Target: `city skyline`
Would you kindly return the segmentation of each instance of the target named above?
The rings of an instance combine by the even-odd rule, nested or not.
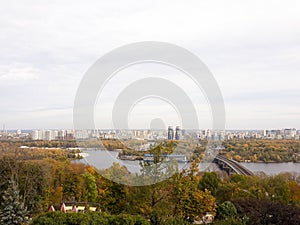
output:
[[[179,126],[176,126],[174,130],[172,125],[165,129],[139,129],[125,130],[103,129],[86,129],[82,130],[62,129],[45,129],[27,130],[23,131],[19,129],[17,130],[7,130],[3,129],[0,133],[0,138],[4,140],[8,138],[40,140],[75,140],[88,139],[92,140],[99,139],[132,139],[152,141],[171,140],[177,140],[201,139],[223,140],[238,139],[281,139],[300,140],[300,131],[295,128],[276,129],[268,130],[267,129],[261,130],[215,130],[205,129],[193,130],[183,129]]]
[[[65,128],[45,127],[46,128],[42,127],[34,128],[30,127],[24,128],[19,127],[15,128],[6,128],[6,126],[5,125],[5,129],[0,129],[0,133],[4,131],[9,132],[7,131],[13,132],[19,130],[24,131],[43,130],[77,130],[73,128],[63,127]],[[245,128],[227,128],[223,130],[226,131],[253,131],[272,130],[278,130],[291,129],[295,129],[300,132],[300,128],[294,127],[296,126],[292,126],[290,127],[281,127],[261,128],[253,128],[249,129]],[[166,128],[157,128],[159,129],[151,128],[130,128],[126,130],[166,130],[168,129],[168,125]],[[101,128],[97,127],[93,129],[84,129],[87,130],[123,130],[125,129],[107,128]],[[214,129],[202,127],[198,128],[200,129],[185,129],[188,130],[217,130],[219,129]],[[183,129],[185,128],[180,127]]]
[[[0,2],[0,169],[1,173],[0,192],[0,224],[42,225],[47,224],[125,224],[161,225],[176,224],[238,224],[250,225],[279,224],[300,225],[300,0],[254,0],[250,1],[228,0],[188,0],[126,0],[79,0],[75,1],[65,0],[38,1],[34,0],[10,0]]]
[[[38,129],[73,128],[72,109],[77,88],[85,72],[99,57],[117,47],[137,41],[152,40],[168,42],[184,47],[195,54],[208,66],[218,83],[222,92],[226,109],[226,129],[266,129],[292,127],[300,128],[300,92],[299,88],[300,78],[299,74],[300,68],[300,15],[298,11],[300,5],[299,1],[252,1],[247,3],[235,1],[215,1],[207,2],[191,1],[188,5],[176,0],[171,3],[165,1],[136,1],[114,3],[93,1],[90,5],[83,2],[69,3],[63,1],[59,4],[18,2],[17,7],[14,1],[1,3],[0,22],[3,34],[0,40],[1,53],[0,60],[0,124],[6,124],[7,129]],[[182,77],[182,73],[171,68],[155,65],[138,65],[119,72],[106,86],[100,103],[95,107],[96,115],[96,127],[111,128],[111,109],[116,98],[121,90],[140,77],[157,76],[163,77],[181,86],[194,102],[199,118],[200,127],[211,128],[211,121],[209,107],[203,94],[198,92],[190,80]],[[164,120],[164,124],[180,124],[180,119],[172,107],[162,101],[152,99],[138,103],[129,120],[131,127],[147,128],[153,119],[158,117]],[[169,17],[164,16],[167,10]]]

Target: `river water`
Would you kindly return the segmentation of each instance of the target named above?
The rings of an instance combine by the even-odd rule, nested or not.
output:
[[[118,163],[126,167],[130,172],[135,173],[139,173],[140,171],[139,161],[135,161],[121,160],[117,158],[119,152],[115,151],[95,150],[87,149],[82,150],[82,152],[85,157],[81,160],[77,160],[77,162],[87,163],[99,169],[105,169],[111,167],[114,163]],[[240,163],[244,166],[253,172],[263,172],[268,175],[272,175],[277,174],[284,172],[296,172],[300,173],[300,163],[294,163],[290,162],[288,163]],[[215,164],[209,165],[211,166],[206,165],[202,165],[201,169],[205,168],[210,171],[217,169]],[[179,163],[178,165],[180,170],[184,168],[188,168],[190,164],[186,163]]]
[[[250,170],[250,171],[255,172],[261,172],[261,171],[269,175],[272,175],[281,173],[286,172],[296,172],[300,173],[300,163],[297,163],[290,162],[286,163],[239,163],[242,165]]]

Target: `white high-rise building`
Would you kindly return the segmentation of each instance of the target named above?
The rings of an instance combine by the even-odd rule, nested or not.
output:
[[[39,131],[38,130],[34,130],[33,132],[32,130],[31,136],[32,140],[38,140],[39,138]]]

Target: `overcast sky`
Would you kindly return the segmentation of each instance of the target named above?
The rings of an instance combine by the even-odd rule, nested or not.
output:
[[[84,74],[91,65],[104,54],[122,45],[140,41],[162,41],[172,43],[187,49],[197,55],[208,67],[215,77],[223,94],[226,110],[226,129],[250,129],[294,127],[300,129],[300,1],[278,1],[274,0],[256,1],[243,1],[237,0],[217,1],[213,0],[201,1],[148,1],[144,0],[84,1],[49,1],[9,0],[0,3],[0,123],[5,124],[8,129],[43,128],[72,128],[72,109],[77,88]],[[119,91],[141,76],[153,75],[170,76],[178,76],[175,80],[191,97],[195,103],[200,117],[199,121],[203,128],[209,128],[211,120],[208,107],[192,84],[178,72],[171,69],[148,65],[129,68],[116,76],[105,88],[103,95],[104,103],[101,103],[97,112],[97,127],[106,128],[110,126],[110,109]],[[176,125],[178,117],[165,102],[145,100],[137,105],[130,116],[132,127],[147,127],[153,118],[170,119],[164,123]]]

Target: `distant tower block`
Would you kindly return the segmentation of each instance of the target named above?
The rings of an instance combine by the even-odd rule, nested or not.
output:
[[[180,140],[182,135],[182,132],[180,126],[176,126],[175,138],[176,140]]]
[[[174,138],[174,131],[172,126],[169,126],[168,129],[168,140],[173,140]]]
[[[6,134],[7,133],[6,126],[7,125],[3,124],[3,133]]]

